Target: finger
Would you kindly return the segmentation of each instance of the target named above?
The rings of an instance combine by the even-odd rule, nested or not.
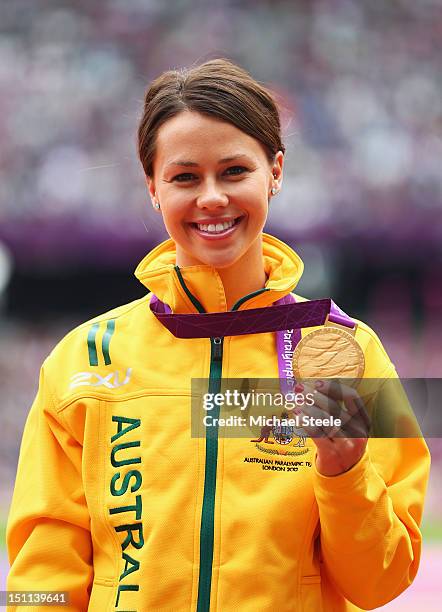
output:
[[[355,418],[358,414],[368,431],[371,426],[371,422],[367,412],[363,401],[356,390],[348,385],[344,385],[339,379],[330,379],[328,380],[317,380],[315,383],[315,389],[323,395],[332,398],[336,401],[340,400],[344,402],[345,409]]]
[[[365,405],[361,398],[357,395],[352,398],[348,398],[346,402],[345,402],[348,413],[352,416],[352,421],[359,420],[367,431],[369,431],[371,427],[371,421],[366,410]]]
[[[328,379],[318,379],[314,381],[314,386],[317,390],[331,398],[337,401],[345,401],[346,398],[350,398],[357,395],[357,391],[352,387],[343,383],[342,379],[334,378]]]
[[[303,422],[303,428],[307,431],[310,437],[326,437],[331,438],[342,435],[341,430],[341,423],[338,425],[334,422],[336,419],[316,405],[304,405],[300,410],[303,416],[304,416],[310,420],[311,424],[305,425],[305,418]]]
[[[301,431],[305,436],[313,439],[318,438],[326,436],[325,435],[322,429],[318,427],[311,425],[306,424],[302,422],[302,419],[306,414],[302,408],[296,408],[295,411],[301,421],[302,425],[295,431]]]
[[[340,420],[340,425],[338,429],[343,437],[353,438],[360,437],[368,438],[368,432],[370,428],[370,424],[362,403],[358,406],[353,400],[347,399],[344,407],[340,401],[338,405],[342,408],[340,412],[335,418],[335,421]]]
[[[306,383],[305,386],[311,393],[314,399],[315,405],[328,414],[341,420],[341,424],[345,425],[351,418],[342,402],[337,401],[324,394],[310,384],[312,383]]]
[[[353,439],[356,438],[368,438],[368,432],[365,426],[359,421],[353,420],[347,423],[343,431],[345,437]]]

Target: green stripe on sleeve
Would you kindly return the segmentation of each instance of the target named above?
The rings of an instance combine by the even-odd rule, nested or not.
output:
[[[107,323],[106,329],[103,335],[102,344],[102,348],[104,359],[105,365],[111,364],[111,360],[109,350],[110,341],[115,329],[115,319],[110,319]]]
[[[91,327],[88,333],[87,341],[89,357],[89,362],[91,366],[98,366],[98,359],[96,345],[95,341],[96,337],[99,327],[99,323],[94,323]]]

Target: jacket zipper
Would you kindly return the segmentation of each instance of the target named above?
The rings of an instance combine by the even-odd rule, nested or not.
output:
[[[218,446],[218,425],[206,431],[206,450],[204,492],[203,500],[200,533],[200,564],[198,594],[197,612],[208,612],[210,608],[210,599],[212,572],[214,532],[214,511],[216,488],[216,481]],[[211,346],[211,353],[209,383],[209,393],[218,393],[221,386],[223,350],[224,338],[220,337],[210,338]],[[219,418],[220,406],[215,406],[212,413],[215,419]]]
[[[210,612],[210,603],[213,557],[214,531],[214,521],[218,448],[218,425],[206,431],[206,450],[204,490],[200,530],[200,565],[198,591],[197,612]],[[223,350],[224,337],[210,338],[211,346],[211,352],[209,382],[208,393],[219,393],[221,386]],[[236,310],[247,300],[267,290],[264,288],[249,294],[237,301],[231,310]],[[216,405],[211,414],[216,420],[219,416],[220,407]]]

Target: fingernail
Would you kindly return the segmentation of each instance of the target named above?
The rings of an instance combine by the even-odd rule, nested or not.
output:
[[[299,384],[296,384],[295,388],[295,392],[299,392],[298,393],[303,391],[304,390],[304,386],[302,384],[298,383]]]
[[[324,384],[324,382],[320,380],[319,380],[315,382],[315,387],[318,388],[322,388]]]

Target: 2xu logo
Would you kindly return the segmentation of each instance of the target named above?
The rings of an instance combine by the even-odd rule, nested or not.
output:
[[[121,381],[119,371],[115,371],[103,376],[96,372],[81,372],[74,374],[71,378],[70,389],[82,386],[91,386],[96,387],[103,386],[110,389],[118,388],[129,383],[131,378],[132,368],[127,368],[124,380]]]

